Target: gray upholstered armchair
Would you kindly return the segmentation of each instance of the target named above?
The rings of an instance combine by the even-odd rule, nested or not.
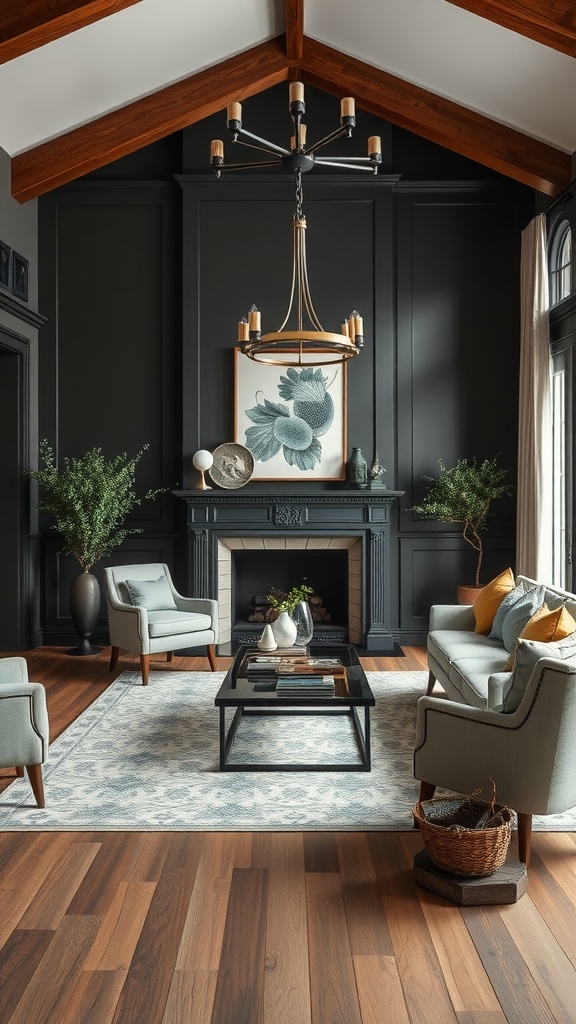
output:
[[[120,648],[140,655],[143,685],[148,685],[151,654],[167,652],[169,662],[175,650],[205,646],[212,671],[216,671],[215,645],[218,640],[218,606],[215,600],[184,597],[177,592],[172,582],[168,567],[164,562],[106,567],[104,573],[111,651],[110,670],[116,666]]]
[[[45,803],[41,765],[46,759],[49,741],[49,729],[45,691],[41,684],[29,681],[26,660],[20,657],[8,657],[0,659],[0,768],[14,767],[18,776],[22,777],[26,769],[38,807],[43,808]]]
[[[519,706],[512,714],[480,709],[441,698],[428,696],[420,698],[417,707],[417,734],[414,758],[414,776],[421,781],[420,799],[431,799],[437,786],[463,794],[471,792],[488,778],[494,779],[498,802],[508,805],[518,813],[519,859],[528,865],[533,814],[544,815],[565,812],[576,805],[576,662],[544,658],[534,668]]]

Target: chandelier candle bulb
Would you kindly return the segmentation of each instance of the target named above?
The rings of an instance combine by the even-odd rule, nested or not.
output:
[[[289,86],[289,100],[290,104],[297,103],[304,104],[304,84],[301,82],[292,82]]]
[[[211,143],[211,158],[223,158],[224,154],[224,146],[222,140],[213,140]]]
[[[243,342],[249,340],[249,327],[248,322],[246,318],[242,318],[238,324],[238,342]]]
[[[249,313],[249,329],[250,333],[257,332],[255,333],[260,333],[261,329],[261,313],[254,306]]]
[[[373,136],[368,138],[368,153],[370,157],[376,157],[381,156],[381,138],[379,137]]]
[[[242,107],[241,103],[237,102],[230,102],[227,107],[227,113],[228,125],[230,125],[230,122],[237,122],[241,125],[242,117]]]
[[[341,119],[348,117],[355,118],[355,102],[354,98],[350,97],[346,97],[341,100]]]
[[[347,320],[346,320],[342,323],[341,328],[341,333],[345,336],[349,336],[349,325]]]
[[[304,147],[306,142],[306,138],[307,126],[303,124],[299,124],[299,146],[297,145],[296,136],[291,136],[290,143],[290,149],[293,150]]]

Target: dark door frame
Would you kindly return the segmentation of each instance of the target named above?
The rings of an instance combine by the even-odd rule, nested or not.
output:
[[[17,357],[18,417],[17,430],[18,468],[20,477],[18,500],[19,508],[17,545],[18,549],[18,639],[17,650],[25,650],[30,648],[30,574],[31,568],[30,549],[29,482],[24,473],[30,466],[30,418],[31,414],[30,395],[30,340],[0,324],[0,348]]]

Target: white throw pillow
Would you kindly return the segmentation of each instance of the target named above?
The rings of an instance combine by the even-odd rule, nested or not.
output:
[[[166,610],[173,610],[177,609],[167,577],[163,574],[156,580],[126,580],[125,584],[133,605],[145,608],[149,611]]]

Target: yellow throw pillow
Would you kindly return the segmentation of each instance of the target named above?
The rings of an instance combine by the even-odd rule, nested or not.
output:
[[[529,620],[519,635],[518,639],[525,639],[538,641],[546,643],[560,640],[566,638],[576,631],[576,621],[563,604],[551,612],[545,603]],[[504,671],[510,671],[514,666],[516,648],[514,649],[504,667]]]
[[[483,588],[478,595],[473,607],[475,622],[475,632],[485,634],[490,632],[497,609],[507,593],[513,589],[515,585],[514,575],[510,567]]]

